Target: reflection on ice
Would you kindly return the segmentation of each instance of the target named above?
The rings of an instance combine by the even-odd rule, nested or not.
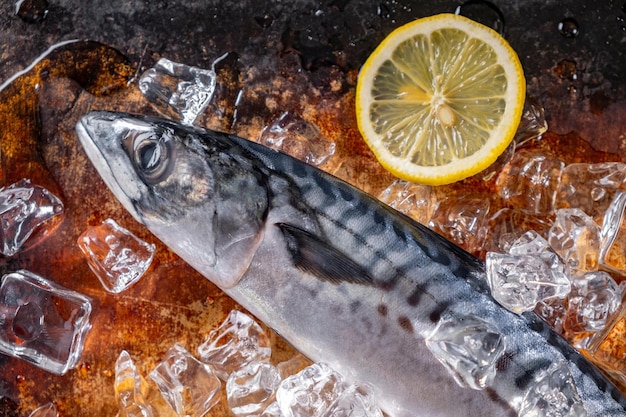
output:
[[[626,208],[626,193],[620,190],[615,197],[606,211],[602,226],[601,233],[602,242],[600,253],[600,262],[603,267],[612,272],[622,275],[626,275],[626,258],[624,255],[626,252],[626,218],[624,215]]]
[[[150,266],[154,255],[155,245],[146,243],[135,236],[128,230],[120,226],[113,219],[107,219],[102,224],[90,228],[79,237],[78,244],[85,256],[91,270],[98,278],[106,290],[112,293],[119,293],[138,281]]]
[[[139,81],[139,88],[145,96],[155,107],[159,112],[168,117],[179,120],[186,124],[192,124],[195,120],[207,107],[214,93],[216,85],[216,74],[214,68],[209,70],[185,65],[161,58],[154,67],[144,72]],[[226,56],[226,54],[216,60],[213,65]]]
[[[81,355],[85,337],[91,326],[89,321],[92,308],[90,300],[83,295],[60,286],[28,271],[23,270],[3,276],[0,288],[0,352],[5,354],[23,359],[52,373],[63,374],[76,365]]]
[[[226,384],[226,391],[228,403],[234,415],[240,417],[252,416],[261,414],[267,407],[275,401],[275,395],[282,378],[277,368],[267,362],[252,362],[246,366],[231,373]]]
[[[150,373],[150,377],[155,381],[161,393],[168,403],[180,417],[202,417],[219,402],[219,395],[221,384],[220,380],[215,376],[210,368],[196,359],[181,345],[177,344],[169,350],[161,363]]]
[[[478,390],[486,388],[491,384],[496,373],[496,363],[504,351],[505,347],[504,337],[490,324],[473,315],[469,315],[461,318],[455,317],[442,317],[434,331],[426,340],[427,347],[432,351],[434,355],[450,372],[460,386]]]
[[[59,198],[40,186],[32,185],[29,180],[25,179],[6,187],[0,188],[0,225],[1,253],[6,256],[11,256],[17,253],[37,227],[63,212],[64,207]]]
[[[211,332],[207,340],[198,347],[198,353],[202,361],[210,365],[220,379],[226,381],[230,373],[251,362],[258,361],[268,361],[271,355],[271,345],[268,337],[260,326],[249,316],[237,310],[232,310],[225,322],[221,324],[219,328]]]
[[[282,151],[307,163],[316,166],[321,165],[334,155],[335,149],[335,144],[323,136],[318,127],[296,115],[289,112],[285,112],[262,131],[260,136],[258,142],[266,146]]]

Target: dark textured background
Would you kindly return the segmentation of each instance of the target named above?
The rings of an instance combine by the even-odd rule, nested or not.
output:
[[[353,0],[317,1],[135,1],[51,0],[44,20],[30,23],[17,16],[12,1],[0,3],[0,83],[24,68],[52,44],[69,39],[95,40],[114,47],[127,56],[140,73],[162,57],[208,69],[216,58],[228,52],[228,58],[220,64],[216,101],[198,123],[254,138],[266,124],[284,111],[291,111],[316,124],[326,136],[337,142],[337,157],[328,170],[375,194],[393,179],[381,170],[361,140],[354,122],[354,89],[358,70],[371,51],[393,28],[417,18],[441,12],[452,12],[461,3],[453,1],[371,1]],[[0,416],[28,415],[36,406],[55,400],[62,416],[115,415],[112,366],[121,348],[129,350],[143,371],[149,370],[175,340],[193,348],[235,305],[160,244],[156,264],[146,278],[120,297],[104,293],[89,272],[73,243],[86,224],[96,224],[110,215],[148,241],[152,237],[132,221],[114,201],[75,144],[73,125],[79,115],[93,107],[150,112],[133,83],[124,93],[99,100],[77,91],[75,86],[59,81],[41,90],[40,105],[43,136],[47,137],[43,152],[49,168],[65,194],[67,217],[54,238],[16,258],[0,260],[1,272],[27,267],[71,288],[86,293],[95,299],[94,324],[79,369],[59,378],[12,359],[0,358]],[[567,2],[536,0],[494,1],[505,17],[504,34],[519,55],[527,77],[528,94],[544,105],[552,139],[544,147],[563,147],[571,157],[622,160],[626,143],[626,23],[626,5],[623,1]],[[570,39],[559,34],[558,23],[568,16],[579,22],[579,36]],[[279,354],[275,361],[293,354],[274,334]],[[222,406],[211,415],[229,415]],[[585,154],[572,149],[586,142]]]

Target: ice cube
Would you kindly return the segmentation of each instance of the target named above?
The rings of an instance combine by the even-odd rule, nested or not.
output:
[[[566,299],[552,298],[550,299],[540,300],[534,310],[534,312],[550,325],[556,332],[562,335],[564,333],[563,324],[566,317]]]
[[[196,359],[181,345],[175,344],[166,354],[164,360],[149,374],[150,378],[154,380],[166,401],[176,412],[180,417],[202,417],[219,402],[221,383],[212,371],[208,365],[202,363]]]
[[[561,182],[557,193],[556,202],[556,208],[578,208],[595,219],[602,217],[613,199],[618,190],[624,190],[626,185],[624,182],[626,178],[626,164],[613,162],[596,164],[578,163],[567,165],[562,172]]]
[[[606,269],[612,272],[622,275],[626,275],[626,217],[624,213],[626,206],[626,192],[619,191],[615,196],[607,210],[602,223],[601,233],[600,264]]]
[[[417,221],[423,224],[427,224],[431,217],[435,204],[436,199],[432,191],[432,187],[425,185],[411,183],[398,179],[391,183],[386,189],[382,191],[378,197],[381,201],[387,204],[391,207],[407,215]]]
[[[549,232],[548,242],[554,251],[562,258],[564,263],[570,268],[573,273],[578,273],[597,270],[599,261],[600,243],[600,228],[592,218],[579,209],[559,209],[556,213],[556,219]]]
[[[118,293],[126,289],[139,280],[149,267],[153,259],[155,249],[155,245],[144,242],[126,229],[120,226],[113,219],[108,219],[97,226],[91,227],[78,238],[78,245],[86,257],[89,267],[98,278],[107,292]]]
[[[555,362],[547,369],[537,373],[531,383],[522,401],[519,413],[520,416],[551,417],[584,417],[587,415],[578,392],[572,376],[566,363],[564,362]]]
[[[521,120],[516,132],[514,140],[519,148],[531,140],[540,138],[547,130],[548,126],[545,117],[544,108],[536,101],[531,99],[527,99],[524,104],[524,108]]]
[[[0,188],[0,227],[1,253],[6,256],[11,256],[17,253],[37,228],[63,212],[64,208],[62,202],[54,195],[47,190],[39,186],[31,184],[30,180],[23,179],[7,187]],[[49,229],[40,235],[40,239],[49,233]]]
[[[496,184],[499,194],[510,207],[536,214],[550,214],[553,210],[555,198],[564,163],[557,159],[541,153],[529,152],[523,150],[516,153],[499,175]]]
[[[527,231],[535,231],[543,237],[547,237],[548,231],[551,225],[545,218],[528,213],[518,209],[504,208],[495,213],[486,223],[487,234],[483,248],[484,252],[499,252],[503,253],[508,252],[514,241]]]
[[[280,117],[267,126],[261,133],[258,142],[270,147],[284,152],[314,166],[319,166],[326,162],[335,153],[335,143],[324,137],[317,126],[290,112],[283,112]]]
[[[260,415],[267,407],[275,401],[275,393],[281,381],[280,373],[276,367],[267,362],[252,362],[242,368],[231,373],[226,384],[227,401],[234,415],[239,417]]]
[[[450,372],[460,386],[479,390],[491,385],[496,373],[496,363],[504,351],[505,347],[504,337],[490,324],[473,315],[462,317],[442,317],[431,335],[426,338],[426,345],[434,355]]]
[[[58,417],[58,415],[56,407],[53,403],[48,403],[34,410],[29,416],[30,417]]]
[[[324,415],[324,417],[383,417],[382,411],[377,406],[371,392],[364,387],[354,385],[350,385],[343,391],[335,402]]]
[[[523,255],[540,254],[548,250],[549,250],[549,245],[546,239],[545,239],[535,231],[531,229],[531,231],[526,232],[515,241],[512,244],[508,252],[512,255]]]
[[[114,387],[115,395],[119,410],[118,417],[157,417],[158,415],[147,400],[149,388],[147,381],[141,376],[127,351],[122,351],[117,360],[115,366],[115,380]]]
[[[174,62],[164,58],[159,59],[155,66],[145,71],[141,76],[139,82],[139,89],[160,113],[170,118],[177,119],[186,124],[192,124],[198,116],[205,110],[212,98],[216,87],[216,74],[214,68],[215,64],[226,56],[226,54],[216,60],[211,69],[203,69]]]
[[[564,327],[568,334],[567,338],[578,347],[587,348],[590,338],[603,329],[609,320],[621,304],[623,292],[623,287],[618,285],[608,273],[596,271],[575,276],[572,280],[572,291],[568,299],[567,317],[564,323]]]
[[[90,300],[85,296],[56,284],[28,271],[22,270],[3,276],[0,288],[0,352],[25,360],[49,372],[63,374],[76,365],[81,355],[85,337],[91,326],[89,319],[92,308]]]
[[[626,356],[626,339],[624,336],[626,333],[626,304],[622,304],[609,324],[591,340],[588,350],[595,362],[599,364],[602,370],[610,375],[622,384],[626,384],[626,361],[624,360]]]
[[[569,292],[571,288],[570,281],[562,270],[547,263],[539,255],[513,255],[489,252],[486,258],[487,277],[494,298],[507,309],[519,314],[525,311],[532,311],[539,301],[554,298],[564,298]]]
[[[286,417],[323,417],[347,387],[342,376],[323,363],[315,363],[297,374],[283,380],[278,388],[276,396],[282,414]]]
[[[485,226],[486,222],[486,217],[490,208],[490,201],[487,199],[481,199],[465,196],[460,197],[449,197],[438,201],[429,223],[429,227],[440,234],[446,237],[458,245],[471,252],[480,249],[485,238],[486,232]]]
[[[207,340],[198,347],[198,353],[202,361],[210,365],[221,380],[226,381],[230,373],[254,361],[269,361],[271,354],[271,345],[268,337],[261,327],[251,317],[237,310],[233,310],[219,328],[211,332]]]

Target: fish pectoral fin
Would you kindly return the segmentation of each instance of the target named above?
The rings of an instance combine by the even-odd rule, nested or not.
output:
[[[284,223],[276,223],[283,235],[295,266],[299,269],[320,279],[337,285],[344,282],[362,285],[374,285],[374,280],[365,269],[339,250],[312,233],[292,225]]]

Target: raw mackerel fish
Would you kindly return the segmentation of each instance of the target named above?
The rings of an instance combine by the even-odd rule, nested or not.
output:
[[[477,416],[626,416],[626,399],[599,371],[533,313],[517,315],[500,306],[490,295],[482,262],[421,225],[336,178],[291,157],[238,137],[153,118],[120,113],[94,112],[83,117],[76,126],[83,147],[103,179],[125,208],[171,249],[312,360],[326,362],[353,382],[370,385],[382,409],[392,417]]]

